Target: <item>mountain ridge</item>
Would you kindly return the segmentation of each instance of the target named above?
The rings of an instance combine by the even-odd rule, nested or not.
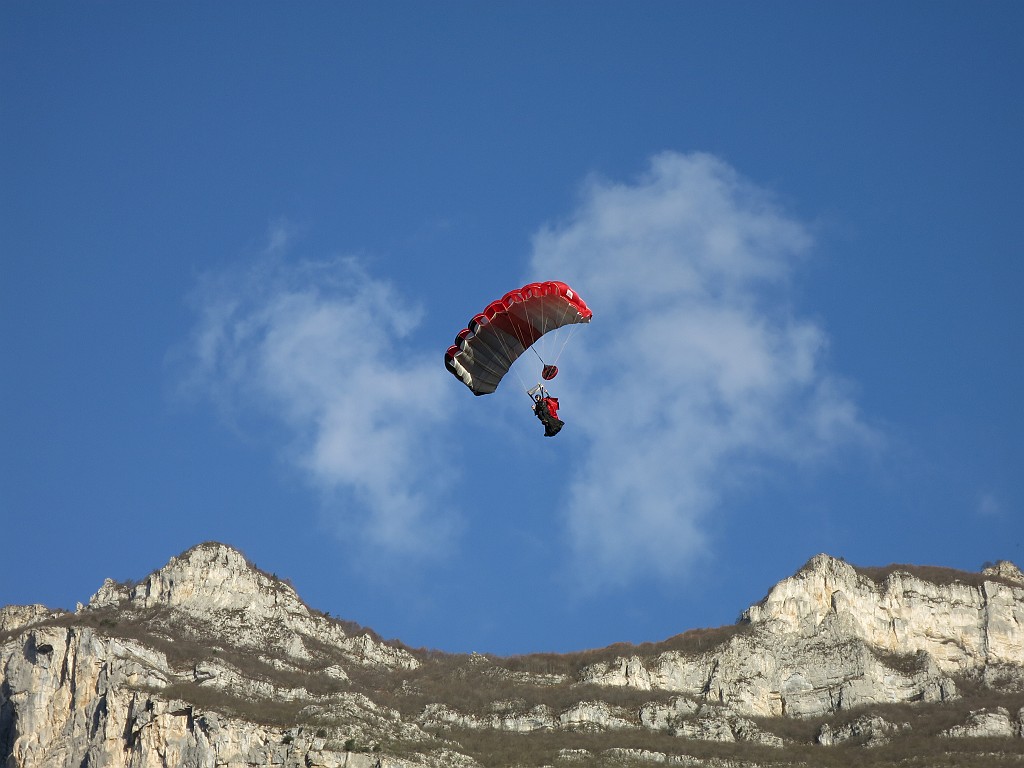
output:
[[[931,566],[858,567],[819,553],[742,613],[737,624],[685,632],[641,645],[623,643],[566,654],[462,655],[413,648],[307,606],[288,582],[259,569],[236,548],[204,541],[136,582],[105,581],[88,602],[70,613],[33,605],[0,607],[0,765],[21,767],[193,765],[378,766],[605,764],[667,762],[710,766],[739,753],[742,766],[783,765],[834,757],[853,744],[872,744],[874,757],[924,736],[940,736],[945,749],[973,754],[970,739],[997,739],[1006,756],[1024,755],[1024,573],[1004,560],[977,573]],[[889,709],[913,705],[906,723],[896,722]]]

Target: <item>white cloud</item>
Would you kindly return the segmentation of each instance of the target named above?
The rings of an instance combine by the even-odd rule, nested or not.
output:
[[[595,313],[592,325],[574,339],[573,365],[578,389],[567,399],[576,415],[572,428],[586,433],[588,448],[570,477],[568,518],[576,560],[598,582],[626,581],[638,575],[676,576],[701,557],[708,547],[707,520],[721,504],[723,493],[770,462],[802,463],[827,454],[842,444],[873,439],[841,381],[823,368],[827,336],[815,322],[792,315],[788,294],[789,276],[812,243],[806,228],[780,210],[769,196],[713,156],[665,153],[653,158],[649,171],[633,185],[591,178],[572,217],[535,235],[531,269],[535,277],[564,280],[577,288]]]
[[[289,456],[329,498],[339,532],[402,554],[426,553],[442,545],[451,525],[440,502],[442,478],[451,474],[438,465],[435,427],[445,421],[452,390],[439,372],[439,355],[426,355],[412,346],[408,338],[419,322],[422,310],[401,297],[389,283],[370,277],[353,258],[291,263],[280,254],[289,239],[278,227],[267,254],[247,269],[206,276],[194,297],[198,318],[191,351],[192,384],[230,411],[261,414],[286,428]]]
[[[789,279],[812,244],[807,228],[780,209],[769,195],[711,156],[664,153],[635,184],[589,179],[573,215],[535,235],[530,277],[563,280],[578,289],[595,312],[593,322],[573,335],[556,386],[569,427],[548,456],[567,459],[565,498],[551,498],[552,506],[565,511],[572,563],[590,586],[629,582],[642,577],[674,579],[709,552],[711,515],[727,512],[730,493],[783,464],[804,469],[845,445],[868,445],[874,438],[843,381],[828,371],[824,361],[829,338],[817,322],[794,313]],[[442,550],[454,524],[450,507],[453,448],[443,441],[456,430],[452,413],[500,413],[502,400],[476,399],[459,390],[441,365],[439,350],[417,348],[414,338],[422,313],[387,282],[370,276],[352,258],[297,263],[281,257],[291,238],[278,227],[269,254],[247,270],[206,277],[196,295],[197,319],[191,358],[200,390],[234,412],[259,413],[283,425],[290,457],[330,499],[345,536],[405,554]],[[531,418],[518,401],[516,417]]]

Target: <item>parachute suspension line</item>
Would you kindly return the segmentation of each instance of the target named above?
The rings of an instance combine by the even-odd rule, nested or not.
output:
[[[557,364],[557,362],[560,358],[562,353],[574,334],[577,328],[577,324],[574,323],[569,325],[567,332],[563,335],[564,337],[561,345],[555,358],[552,362],[552,365]]]
[[[555,324],[549,329],[546,314],[547,302],[542,300],[539,304],[540,308],[540,336],[531,348],[539,361],[543,367],[547,366],[549,361],[545,359],[552,347],[552,339],[561,336],[562,326],[570,308],[568,307],[563,308],[561,322]],[[543,348],[545,354],[541,354],[540,348]]]
[[[547,302],[543,298],[540,303],[541,317],[541,339],[548,333],[548,328],[546,320],[546,312]],[[535,353],[542,366],[547,365],[537,346],[534,346]]]
[[[555,366],[560,358],[562,353],[575,332],[578,323],[568,323],[568,330],[564,333],[560,334],[562,338],[562,343],[554,359],[551,364]],[[563,310],[560,326],[560,330],[565,329],[566,325],[564,322],[571,310],[570,306],[567,304]]]
[[[543,296],[538,304],[541,309],[541,334],[535,342],[531,344],[529,348],[533,350],[537,357],[541,362],[542,367],[545,365],[544,358],[541,354],[541,350],[538,348],[548,328],[545,324],[544,309],[545,302]],[[537,328],[534,324],[530,323],[530,328]]]
[[[525,389],[526,387],[526,383],[518,369],[516,371],[517,380],[518,379],[521,386]],[[515,368],[514,364],[512,367]]]
[[[523,335],[526,331],[520,331],[520,327],[516,323],[512,323],[512,328],[517,340],[522,347],[524,352],[528,349],[532,350],[543,365],[544,362],[539,353],[534,346],[535,342],[532,342]],[[513,362],[510,367],[516,369],[516,375],[522,385],[526,390],[525,381],[519,371],[519,369]],[[527,326],[530,326],[528,313],[523,318]],[[510,357],[506,349],[506,354]]]
[[[514,365],[513,357],[511,351],[506,344],[501,331],[499,331],[495,334],[498,339],[504,353],[509,360],[513,362],[510,363],[510,369],[515,368],[515,373],[520,382],[521,386],[525,388],[526,384],[517,367]]]
[[[525,352],[527,348],[533,348],[531,340],[523,335],[527,332],[524,330],[520,331],[520,326],[514,323],[511,325],[515,331],[517,339]],[[528,313],[524,318],[526,326],[530,326]]]

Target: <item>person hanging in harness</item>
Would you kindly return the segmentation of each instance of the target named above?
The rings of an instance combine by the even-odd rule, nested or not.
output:
[[[534,401],[533,410],[545,428],[544,435],[548,437],[556,435],[564,425],[563,421],[558,418],[558,399],[551,396],[541,383],[528,391],[528,393]]]

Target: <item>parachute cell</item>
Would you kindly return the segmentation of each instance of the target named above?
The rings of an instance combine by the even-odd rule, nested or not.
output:
[[[590,322],[592,313],[580,296],[564,282],[548,281],[530,284],[506,294],[500,299],[491,303],[479,314],[473,317],[466,328],[459,332],[454,343],[445,354],[445,366],[476,395],[488,394],[495,391],[502,378],[516,359],[546,333],[568,325]],[[557,372],[553,365],[545,368]]]

